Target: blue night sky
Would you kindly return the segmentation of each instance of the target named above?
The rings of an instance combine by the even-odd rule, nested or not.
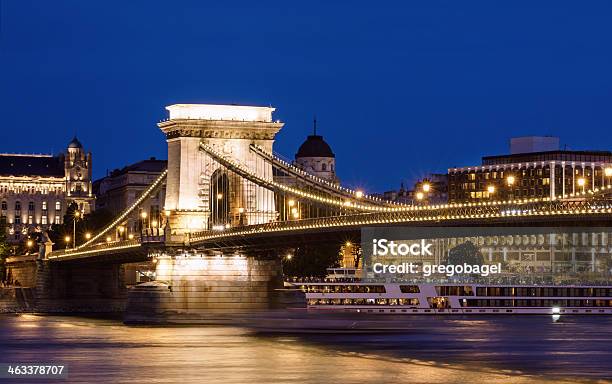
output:
[[[166,143],[155,122],[166,117],[164,106],[175,103],[232,103],[276,106],[276,117],[287,123],[277,138],[275,150],[291,158],[311,129],[313,113],[317,115],[319,131],[335,150],[340,180],[370,192],[398,188],[400,180],[413,180],[432,171],[444,171],[447,167],[479,164],[482,155],[507,153],[509,137],[523,135],[558,135],[569,148],[612,150],[612,23],[610,2],[521,1],[323,2],[217,2],[210,4],[200,1],[36,1],[0,0],[0,110],[2,114],[0,152],[56,152],[64,148],[75,132],[93,154],[95,177],[103,176],[106,171],[152,156],[166,159]]]

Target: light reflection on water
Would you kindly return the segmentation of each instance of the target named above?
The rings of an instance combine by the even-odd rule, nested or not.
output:
[[[54,317],[1,315],[0,320],[0,350],[2,362],[50,362],[63,363],[69,366],[70,382],[173,383],[322,383],[326,382],[353,383],[362,382],[461,383],[487,380],[487,384],[541,382],[544,374],[558,377],[602,379],[612,377],[612,317],[574,317],[553,324],[549,317],[505,317],[468,320],[424,317],[405,317],[412,324],[408,330],[400,334],[363,334],[287,335],[275,336],[254,334],[246,328],[217,326],[183,327],[127,327],[116,321],[66,317]]]

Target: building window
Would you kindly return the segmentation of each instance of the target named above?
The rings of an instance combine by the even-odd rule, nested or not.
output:
[[[35,210],[35,206],[34,202],[30,201],[28,205],[28,211],[33,212]]]
[[[54,221],[55,219],[55,224],[60,224],[60,215],[56,215]]]
[[[322,165],[322,171],[326,171],[327,170],[327,166],[324,162]]]
[[[45,211],[47,210],[47,203],[48,202],[44,201],[42,203],[42,210]]]
[[[28,224],[33,224],[33,215],[28,215]]]
[[[43,225],[47,225],[48,223],[47,217],[46,215],[42,215],[41,220],[41,224]]]
[[[56,211],[60,211],[61,209],[61,202],[57,201],[55,204],[55,209]]]
[[[14,223],[18,225],[21,224],[21,217],[20,215],[16,215],[15,218]]]
[[[2,215],[1,217],[0,215],[0,225],[6,225],[7,221],[7,219],[6,215]]]
[[[2,201],[1,205],[1,209],[4,211],[6,211],[8,208],[7,203],[6,201]]]
[[[16,203],[15,201],[15,211],[20,211],[21,209],[21,204],[18,200]]]

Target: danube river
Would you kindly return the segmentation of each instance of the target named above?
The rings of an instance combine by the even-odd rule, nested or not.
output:
[[[0,315],[0,363],[53,363],[67,365],[69,373],[68,382],[97,383],[325,383],[384,383],[393,382],[416,383],[535,383],[548,380],[552,382],[603,381],[612,378],[612,317],[566,317],[555,323],[547,316],[464,318],[405,317],[402,321],[411,323],[404,332],[391,334],[281,335],[256,334],[248,329],[232,326],[200,326],[160,327],[125,326],[120,321],[70,317],[24,315]],[[12,382],[42,382],[21,379]]]

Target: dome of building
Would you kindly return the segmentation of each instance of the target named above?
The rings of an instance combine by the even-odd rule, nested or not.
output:
[[[82,149],[83,147],[79,140],[78,140],[76,136],[72,139],[72,141],[68,144],[68,148],[75,148]]]
[[[336,158],[330,147],[325,141],[322,136],[314,134],[315,135],[309,135],[306,140],[299,148],[295,156],[296,159],[300,158],[311,157],[323,157]]]

